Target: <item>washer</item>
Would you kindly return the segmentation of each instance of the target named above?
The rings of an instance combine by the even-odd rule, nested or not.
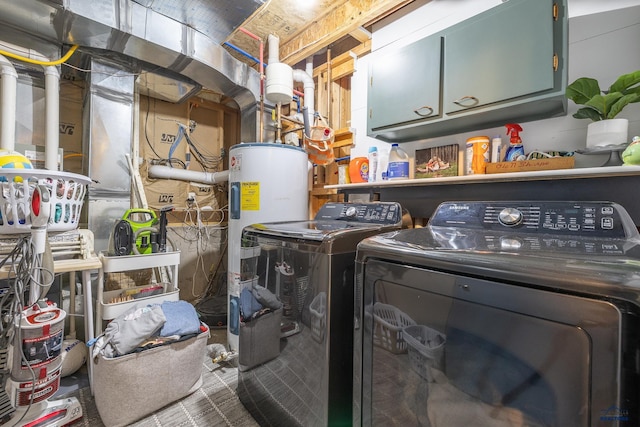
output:
[[[499,202],[448,202],[439,206],[425,228],[397,231],[367,238],[358,245],[356,268],[358,285],[356,301],[364,302],[357,310],[354,339],[354,425],[494,426],[499,425],[558,426],[640,425],[640,241],[637,228],[623,207],[611,202]]]
[[[354,265],[357,244],[366,237],[402,228],[402,207],[397,203],[379,202],[375,203],[327,203],[321,207],[314,220],[258,224],[244,227],[243,244],[248,254],[244,259],[245,288],[265,287],[279,298],[283,305],[281,309],[251,320],[243,318],[240,325],[239,344],[239,371],[238,394],[243,403],[261,425],[284,425],[306,426],[351,425],[354,298]]]

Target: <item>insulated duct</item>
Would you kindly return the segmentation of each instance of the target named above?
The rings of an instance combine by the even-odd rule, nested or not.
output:
[[[149,167],[149,177],[153,178],[168,179],[174,179],[186,181],[197,182],[207,184],[214,184],[228,181],[229,175],[229,171],[213,172],[204,172],[173,168],[167,166],[157,165],[153,165]]]
[[[54,1],[40,0],[0,0],[0,39],[4,38],[2,33],[19,30],[40,38],[58,43],[66,43],[120,53],[181,74],[210,89],[235,100],[241,111],[242,123],[240,139],[246,141],[255,141],[258,133],[258,113],[257,102],[260,98],[260,76],[258,72],[233,57],[219,44],[204,33],[187,24],[179,22],[137,2],[122,0],[105,0],[97,1],[75,0]]]
[[[14,150],[15,146],[16,105],[17,81],[18,76],[15,69],[9,60],[7,60],[4,56],[0,55],[0,76],[1,92],[2,96],[1,101],[1,121],[0,148],[10,150]]]

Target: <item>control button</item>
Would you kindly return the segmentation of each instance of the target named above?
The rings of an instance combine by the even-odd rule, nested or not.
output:
[[[522,242],[519,240],[515,238],[503,238],[501,239],[500,240],[500,245],[502,250],[519,250],[522,246]]]
[[[568,230],[571,231],[578,231],[580,229],[580,225],[576,224],[569,224],[568,226]]]
[[[521,211],[515,208],[505,208],[499,213],[498,217],[498,221],[502,224],[506,226],[512,227],[517,225],[521,223],[523,219],[523,215]]]
[[[346,216],[349,217],[353,217],[356,215],[357,211],[357,210],[355,207],[351,206],[349,207],[348,207],[345,213]]]
[[[607,206],[601,208],[601,213],[604,215],[611,215],[615,212],[614,211],[613,207],[609,206]]]
[[[601,220],[601,225],[602,229],[613,229],[613,218],[611,217],[603,217]]]

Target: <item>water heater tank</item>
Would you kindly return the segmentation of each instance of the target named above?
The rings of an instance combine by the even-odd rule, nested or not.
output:
[[[229,154],[229,208],[228,257],[228,276],[227,280],[228,310],[227,328],[228,332],[228,345],[231,351],[238,351],[239,315],[239,296],[243,287],[251,285],[252,281],[241,277],[241,238],[243,228],[248,225],[264,222],[308,220],[308,180],[309,164],[307,154],[302,148],[272,143],[245,143],[231,147]]]

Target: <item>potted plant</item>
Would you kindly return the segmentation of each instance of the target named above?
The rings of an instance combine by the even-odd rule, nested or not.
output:
[[[593,147],[625,144],[627,140],[628,119],[615,118],[628,104],[640,101],[640,69],[631,73],[622,75],[611,85],[607,91],[602,91],[597,80],[585,77],[578,78],[566,88],[566,96],[579,105],[585,105],[572,115],[575,118],[592,120],[588,127],[587,136],[587,148]]]

